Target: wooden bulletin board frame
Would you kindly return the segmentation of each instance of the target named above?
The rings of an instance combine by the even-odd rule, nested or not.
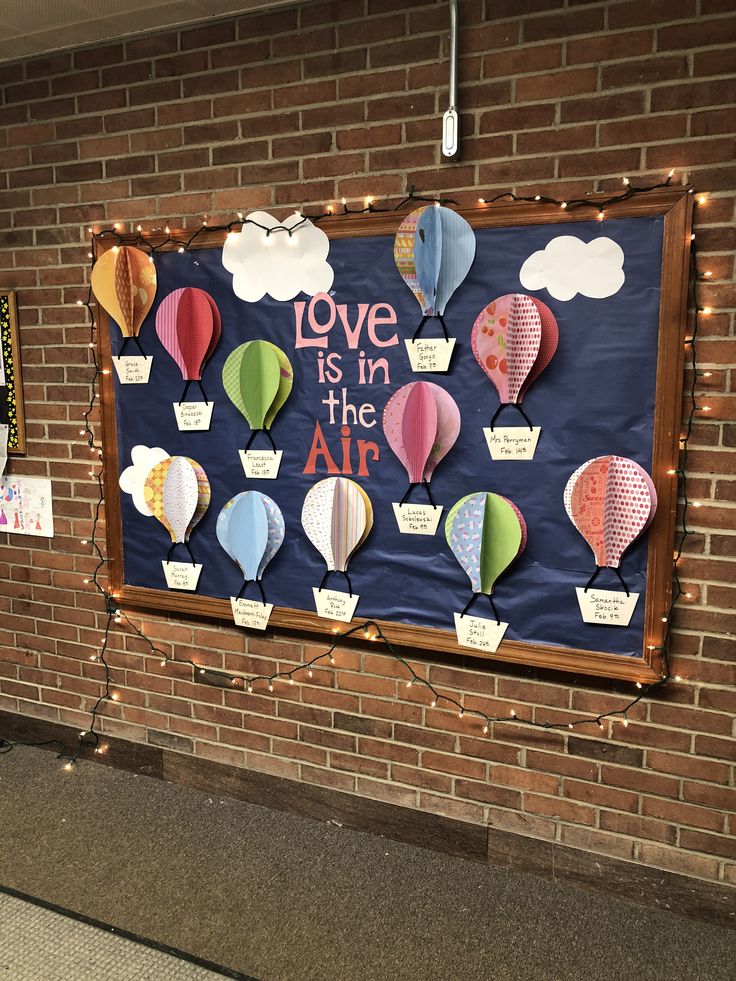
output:
[[[469,657],[634,681],[650,682],[661,675],[661,658],[658,652],[664,638],[663,616],[669,606],[672,588],[672,550],[676,523],[677,483],[668,472],[678,469],[692,207],[692,196],[686,186],[652,191],[607,207],[610,218],[662,216],[664,223],[653,441],[652,475],[659,501],[655,519],[649,530],[644,625],[644,646],[641,657],[629,657],[597,651],[504,640],[493,656],[458,646],[453,632],[389,621],[377,621],[392,642],[429,655],[433,652],[452,653]],[[201,595],[126,585],[123,580],[123,535],[118,483],[119,467],[114,386],[108,318],[98,306],[97,315],[100,363],[106,372],[101,379],[107,541],[112,590],[121,603],[137,609],[195,616],[233,622],[230,601]],[[460,211],[474,228],[503,227],[598,220],[595,208],[565,211],[556,206],[513,202]],[[369,216],[336,216],[319,223],[331,239],[394,234],[404,214],[391,212]],[[329,637],[329,626],[314,613],[275,606],[269,622],[272,627]],[[223,244],[224,232],[205,230],[197,239],[197,247],[212,248]],[[111,240],[95,239],[97,256],[115,244]],[[152,244],[162,240],[151,234]]]
[[[5,410],[0,416],[0,421],[10,420],[10,432],[8,446],[8,455],[24,455],[26,451],[25,417],[21,365],[21,354],[16,295],[14,291],[0,291],[0,309],[2,325],[0,332],[0,340],[6,385],[0,387]],[[7,301],[7,314],[4,310]]]

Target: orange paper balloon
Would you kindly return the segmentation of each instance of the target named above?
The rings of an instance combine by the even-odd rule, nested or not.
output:
[[[114,247],[99,257],[92,271],[91,283],[94,294],[101,305],[119,326],[124,337],[137,337],[143,321],[150,310],[154,300],[157,284],[156,269],[146,253],[134,247],[122,245]]]

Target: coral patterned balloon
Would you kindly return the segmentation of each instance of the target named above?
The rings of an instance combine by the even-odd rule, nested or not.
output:
[[[609,455],[589,460],[573,473],[565,487],[564,502],[568,516],[593,551],[596,565],[600,567],[618,568],[623,554],[653,520],[657,504],[656,491],[649,475],[634,461],[624,457]]]

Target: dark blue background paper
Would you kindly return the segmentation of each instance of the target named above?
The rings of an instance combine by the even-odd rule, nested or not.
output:
[[[597,222],[476,230],[477,254],[470,274],[447,306],[446,322],[457,342],[448,375],[413,375],[402,339],[411,335],[421,316],[419,306],[394,265],[392,236],[332,240],[329,259],[336,273],[332,293],[335,303],[346,303],[353,324],[358,303],[389,302],[397,312],[401,345],[379,350],[370,345],[365,327],[360,348],[369,357],[388,357],[391,384],[358,385],[357,351],[349,351],[339,318],[330,335],[330,351],[341,353],[345,377],[338,385],[318,384],[315,348],[295,350],[294,303],[265,299],[253,305],[237,299],[217,249],[157,255],[158,287],[156,302],[140,333],[143,346],[154,358],[148,386],[116,386],[120,465],[127,467],[133,445],[161,446],[173,455],[188,455],[203,465],[212,486],[212,505],[190,538],[194,555],[203,566],[198,593],[226,599],[243,584],[239,570],[217,543],[215,522],[222,505],[242,489],[259,489],[277,501],[285,516],[286,542],[265,573],[264,585],[269,602],[313,611],[312,587],[319,584],[325,563],[303,534],[299,515],[307,489],[327,473],[303,474],[317,418],[340,465],[339,424],[328,426],[327,390],[347,387],[351,403],[372,402],[378,422],[373,428],[352,427],[352,435],[379,443],[380,459],[360,481],[373,502],[374,530],[349,566],[355,591],[361,594],[357,615],[454,630],[453,611],[460,611],[470,594],[470,582],[444,541],[444,515],[435,537],[400,535],[390,505],[401,498],[407,483],[406,472],[386,444],[380,422],[385,401],[401,385],[424,378],[446,386],[461,408],[462,428],[458,443],[437,469],[431,483],[434,499],[448,508],[464,494],[492,490],[513,500],[529,526],[527,550],[493,592],[500,616],[509,622],[508,639],[642,656],[646,552],[646,535],[625,554],[621,569],[630,589],[642,593],[628,629],[582,624],[574,588],[585,583],[594,567],[592,552],[566,516],[562,492],[571,473],[588,458],[606,454],[626,455],[651,470],[662,238],[662,218],[624,218]],[[497,295],[524,291],[518,277],[523,260],[561,233],[589,241],[604,234],[618,242],[624,251],[625,286],[611,298],[556,301],[545,290],[534,293],[551,308],[559,323],[560,343],[554,359],[524,399],[525,411],[542,430],[534,461],[491,461],[482,432],[499,402],[496,391],[473,357],[469,334],[478,312]],[[284,456],[277,481],[246,480],[238,454],[250,434],[246,423],[224,393],[221,380],[222,363],[236,345],[258,337],[272,341],[286,352],[294,368],[294,390],[271,431]],[[204,388],[215,403],[211,432],[178,432],[172,406],[184,388],[179,371],[153,330],[157,306],[174,288],[196,286],[212,294],[222,315],[222,339],[203,375]],[[125,583],[165,590],[162,562],[170,540],[162,524],[137,512],[129,495],[122,494]],[[505,409],[498,425],[524,423],[513,409]],[[611,573],[603,573],[599,585],[617,588]],[[113,351],[119,350],[120,333],[113,325]],[[439,332],[437,322],[428,323],[427,337]],[[324,321],[327,307],[321,303],[318,315]],[[262,434],[255,446],[266,448]]]

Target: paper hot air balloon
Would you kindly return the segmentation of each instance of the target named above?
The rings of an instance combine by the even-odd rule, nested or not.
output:
[[[191,382],[195,381],[199,384],[204,400],[208,401],[201,382],[203,367],[212,354],[221,336],[221,318],[214,300],[206,291],[197,288],[188,287],[172,291],[163,301],[156,314],[156,331],[163,346],[179,367],[185,384],[180,403],[184,401]]]
[[[392,395],[385,407],[383,417],[383,427],[388,443],[407,471],[410,484],[401,501],[402,505],[415,485],[422,484],[432,505],[433,503],[429,487],[431,477],[436,467],[454,445],[459,435],[461,423],[459,408],[450,394],[439,385],[425,381],[408,383]]]
[[[130,246],[123,245],[113,247],[98,258],[91,272],[91,285],[95,296],[100,304],[119,326],[124,339],[118,356],[122,356],[128,342],[132,340],[144,355],[139,339],[141,326],[153,303],[156,291],[157,279],[155,265],[144,251]]]
[[[491,421],[491,429],[504,406],[512,404],[518,408],[531,429],[532,425],[521,406],[524,395],[550,362],[557,348],[559,335],[556,319],[549,308],[538,299],[522,294],[509,294],[500,297],[488,304],[476,318],[471,334],[473,355],[498,391],[500,404]]]
[[[656,512],[657,496],[651,477],[638,463],[625,457],[609,455],[588,460],[570,476],[564,492],[564,504],[569,518],[593,551],[596,568],[585,588],[586,592],[604,567],[614,569],[628,596],[629,591],[619,569],[624,551],[650,526]]]
[[[453,506],[446,519],[445,528],[446,539],[457,560],[470,579],[473,594],[463,610],[461,616],[465,614],[479,595],[487,595],[496,620],[500,623],[492,596],[495,583],[505,571],[521,554],[526,546],[527,532],[525,520],[515,504],[502,496],[487,491],[465,496]]]
[[[321,590],[331,572],[341,572],[345,577],[352,596],[352,586],[347,570],[352,556],[367,538],[373,523],[373,508],[367,493],[355,482],[344,477],[328,477],[314,485],[306,495],[302,511],[302,524],[309,540],[324,558],[327,568],[320,585]]]
[[[277,504],[268,496],[256,491],[247,491],[237,495],[225,504],[217,518],[216,532],[219,543],[243,573],[244,581],[237,598],[241,597],[249,582],[255,582],[260,590],[262,602],[266,603],[261,581],[266,567],[276,554],[284,541],[285,529],[283,514]]]
[[[444,318],[445,308],[455,291],[465,279],[473,263],[476,245],[474,232],[466,220],[454,210],[440,206],[421,207],[410,213],[402,222],[397,232],[394,247],[394,259],[400,274],[413,293],[422,310],[423,317],[413,336],[415,340],[428,319],[435,316],[439,319],[446,340],[448,336]]]
[[[208,508],[211,494],[209,481],[202,467],[195,461],[185,456],[172,456],[152,467],[144,483],[144,498],[151,512],[164,526],[169,533],[172,543],[167,554],[166,562],[170,561],[176,545],[184,544],[194,565],[194,560],[189,543],[190,535]]]
[[[277,414],[286,402],[293,386],[293,372],[291,364],[285,353],[273,344],[264,340],[253,340],[245,343],[234,349],[225,361],[222,373],[223,385],[229,398],[246,419],[252,431],[246,446],[247,452],[257,431],[265,431],[275,452],[276,448],[270,433],[271,427]]]

